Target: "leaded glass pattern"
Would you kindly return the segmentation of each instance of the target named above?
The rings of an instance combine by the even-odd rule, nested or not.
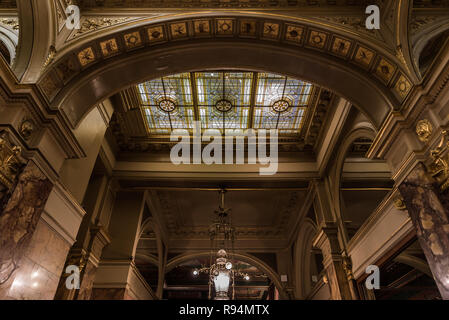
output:
[[[251,88],[253,80],[253,74],[249,72],[204,72],[195,74],[198,96],[198,105],[201,124],[203,129],[247,129],[248,125],[251,97]],[[220,111],[223,101],[227,101],[231,103],[232,107],[229,111],[224,112]]]
[[[140,97],[143,112],[147,121],[147,126],[150,134],[170,134],[171,130],[179,128],[191,130],[195,120],[201,121],[202,130],[209,129],[245,129],[249,128],[264,129],[279,129],[280,134],[296,135],[300,133],[306,110],[310,102],[310,98],[313,87],[310,83],[280,75],[265,73],[259,73],[240,71],[210,71],[178,74],[141,83],[137,87]]]
[[[254,114],[254,122],[253,127],[257,129],[265,128],[266,129],[279,129],[280,134],[292,134],[299,133],[302,125],[305,112],[310,100],[310,96],[312,88],[312,84],[299,80],[290,78],[285,76],[263,73],[257,74],[257,87]],[[286,110],[278,113],[273,106],[278,106],[283,105],[282,110]],[[289,107],[284,107],[285,103],[288,103]]]
[[[193,97],[189,73],[184,73],[153,80],[139,84],[138,89],[144,113],[147,120],[147,124],[150,134],[170,134],[173,129],[192,129],[194,118]],[[166,112],[163,107],[165,101],[172,101],[175,105],[173,112]]]

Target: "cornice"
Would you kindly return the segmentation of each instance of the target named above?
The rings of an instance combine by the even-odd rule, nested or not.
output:
[[[214,10],[213,11],[204,9],[188,10],[184,10],[177,11],[175,10],[165,11],[161,10],[151,11],[146,11],[145,15],[131,15],[131,13],[125,16],[122,11],[122,18],[118,14],[114,16],[106,15],[99,12],[95,15],[83,13],[81,21],[97,20],[99,21],[104,20],[95,27],[82,33],[74,38],[76,33],[73,32],[68,35],[64,45],[58,48],[57,60],[69,52],[101,37],[106,37],[121,32],[151,24],[166,23],[181,19],[202,19],[218,17],[243,17],[259,19],[281,20],[286,22],[302,24],[309,27],[320,28],[331,33],[337,33],[344,37],[354,39],[367,46],[371,46],[376,51],[386,56],[387,58],[396,62],[401,62],[396,55],[396,49],[384,40],[382,33],[361,28],[359,24],[354,21],[364,21],[365,16],[362,10],[358,15],[351,14],[347,14],[342,17],[334,13],[327,15],[317,13],[309,14],[305,14],[301,11],[285,11],[273,12],[261,10],[234,9]]]
[[[105,66],[110,58],[120,56],[128,56],[131,51],[152,47],[156,48],[159,44],[164,45],[168,42],[173,44],[190,43],[185,40],[204,41],[212,38],[216,41],[227,40],[248,42],[262,41],[268,45],[281,42],[292,49],[299,48],[312,52],[323,54],[339,63],[344,63],[346,67],[351,67],[370,75],[386,88],[385,96],[394,97],[400,101],[404,100],[412,87],[412,83],[403,71],[400,63],[395,63],[396,58],[389,56],[385,57],[374,49],[348,37],[329,33],[324,29],[303,24],[294,24],[284,21],[257,19],[253,17],[230,16],[222,17],[202,17],[203,22],[209,24],[209,30],[203,35],[197,35],[194,26],[197,20],[184,20],[139,27],[103,38],[78,47],[74,52],[63,56],[50,66],[38,85],[49,101],[60,100],[59,94],[75,77],[79,78],[98,63]],[[229,33],[221,35],[218,24],[226,22],[233,22]],[[253,24],[254,28],[249,35],[243,34],[240,26],[245,23]],[[178,25],[186,29],[182,36],[174,35],[172,27]],[[148,39],[151,30],[157,30],[160,40]],[[265,29],[269,24],[277,26],[272,37]],[[138,45],[130,45],[125,42],[130,37],[137,37]],[[370,56],[366,62],[359,55],[362,51]],[[113,48],[111,52],[107,52],[101,47],[107,44]],[[312,39],[321,39],[319,44],[313,44]],[[289,30],[294,33],[295,37],[288,35]],[[343,52],[338,49],[342,48]]]
[[[432,65],[421,85],[414,88],[404,103],[399,111],[392,111],[384,122],[380,130],[367,155],[371,158],[383,158],[399,135],[404,129],[410,129],[426,107],[434,105],[442,94],[443,90],[448,90],[449,78],[449,42],[446,47]]]
[[[66,153],[68,158],[76,158],[83,157],[84,153],[81,147],[78,143],[68,123],[64,121],[61,113],[50,109],[44,98],[35,85],[22,84],[18,84],[18,80],[4,60],[0,58],[0,94],[7,104],[16,105],[23,105],[30,114],[38,127],[43,128],[48,128],[55,138]]]

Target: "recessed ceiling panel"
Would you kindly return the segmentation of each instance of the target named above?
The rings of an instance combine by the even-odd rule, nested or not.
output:
[[[138,91],[140,95],[142,109],[145,116],[150,134],[170,134],[173,129],[192,129],[194,120],[193,100],[192,89],[190,81],[190,74],[180,74],[166,77],[146,82],[138,85]]]
[[[141,83],[136,87],[139,93],[142,111],[145,117],[149,134],[157,134],[168,135],[175,129],[186,129],[192,132],[195,120],[200,122],[202,130],[211,129],[241,129],[253,128],[258,129],[279,129],[279,134],[292,135],[299,134],[303,124],[304,116],[311,99],[312,84],[299,80],[280,75],[239,71],[210,71],[206,72],[183,73]]]
[[[251,99],[251,90],[253,83],[253,73],[249,72],[206,72],[195,74],[196,82],[198,93],[198,104],[202,129],[248,129],[248,124]]]
[[[312,89],[312,84],[303,81],[289,78],[285,76],[263,73],[258,74],[254,119],[254,128],[261,129],[279,129],[281,134],[290,134],[299,133],[301,128],[305,112],[310,100],[310,96]]]

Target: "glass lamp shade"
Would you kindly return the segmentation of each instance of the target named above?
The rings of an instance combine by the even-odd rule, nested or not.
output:
[[[227,270],[219,270],[218,275],[214,276],[214,282],[216,294],[215,300],[229,300],[228,293],[229,288],[230,284],[230,272]]]

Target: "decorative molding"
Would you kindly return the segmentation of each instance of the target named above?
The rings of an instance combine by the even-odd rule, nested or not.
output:
[[[84,210],[63,185],[57,182],[54,187],[48,199],[42,215],[42,219],[66,241],[71,245],[75,242],[79,227],[85,214]]]
[[[360,43],[354,39],[346,38],[336,34],[330,33],[322,28],[303,24],[272,20],[250,18],[240,17],[209,17],[201,19],[179,20],[147,25],[124,31],[91,41],[61,57],[58,61],[40,80],[38,85],[48,100],[52,101],[65,85],[74,77],[85,69],[89,68],[98,63],[137,48],[155,46],[169,42],[189,41],[198,38],[212,38],[218,41],[226,38],[239,39],[246,41],[248,37],[264,42],[279,42],[293,48],[303,47],[307,50],[320,51],[342,60],[365,73],[368,72],[374,75],[378,75],[379,83],[384,85],[387,90],[391,90],[396,98],[402,102],[407,96],[413,86],[411,82],[398,65],[390,58],[386,58],[375,49]]]
[[[21,170],[25,163],[21,155],[22,150],[20,146],[12,144],[8,136],[7,132],[3,131],[4,132],[0,132],[0,184],[7,190],[6,193],[11,193],[16,183]],[[4,191],[0,189],[0,200],[2,200],[4,196]]]
[[[140,1],[128,0],[119,1],[115,0],[80,0],[80,6],[84,9],[94,9],[100,6],[103,8],[200,8],[204,9],[209,8],[222,8],[226,9],[233,8],[255,8],[278,9],[307,8],[326,7],[331,9],[335,9],[347,6],[355,8],[362,7],[367,3],[362,0],[345,0],[341,1],[317,0],[313,1],[305,0],[295,0],[291,1],[283,0],[278,1],[256,0],[234,0],[236,1],[224,0],[217,1],[209,0],[167,0],[162,2],[150,0],[138,0]],[[371,0],[375,4],[382,4],[384,0]]]
[[[425,119],[418,121],[417,125],[416,126],[416,133],[418,136],[419,140],[425,143],[427,143],[429,140],[432,134],[433,130],[433,126],[429,120]]]
[[[343,16],[339,15],[337,16],[320,16],[316,18],[324,20],[331,23],[339,25],[352,30],[372,36],[379,40],[384,41],[382,34],[378,31],[374,29],[366,29],[366,16]]]
[[[280,207],[275,221],[271,226],[255,227],[250,226],[240,227],[236,227],[236,237],[239,239],[250,239],[256,237],[263,237],[275,239],[282,239],[288,237],[289,232],[292,225],[291,221],[299,209],[301,200],[300,192],[292,191],[288,193],[288,197],[283,206]],[[156,194],[160,205],[161,211],[167,226],[168,231],[173,239],[209,239],[209,225],[199,226],[191,226],[181,225],[181,214],[175,198],[170,197],[169,193],[162,191],[157,191]]]
[[[20,27],[19,24],[19,19],[16,17],[1,17],[0,20],[0,24],[8,28],[18,32]]]
[[[407,210],[405,203],[403,198],[399,196],[399,197],[396,198],[393,203],[394,203],[394,206],[399,210]]]
[[[436,148],[430,151],[431,163],[427,167],[429,173],[437,182],[440,188],[440,191],[446,191],[449,187],[449,155],[448,151],[449,147],[449,141],[446,141],[448,136],[448,132],[444,130],[441,135],[440,141]]]
[[[19,131],[22,137],[26,140],[30,139],[36,129],[36,125],[34,121],[32,119],[28,118],[24,118],[21,123],[19,129]]]
[[[110,27],[125,23],[139,18],[133,17],[116,17],[94,16],[86,16],[81,18],[80,25],[80,29],[77,30],[75,29],[72,34],[68,37],[66,41],[70,41],[81,37],[91,33],[97,31]]]

